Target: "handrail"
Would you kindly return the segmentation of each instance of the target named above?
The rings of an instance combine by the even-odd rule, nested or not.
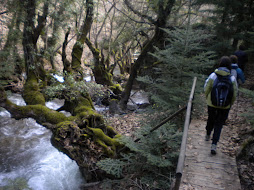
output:
[[[169,118],[164,119],[161,123],[157,125],[153,128],[150,130],[148,134],[145,134],[143,135],[144,137],[148,135],[163,125],[167,122],[175,117],[185,110],[186,110],[187,106],[186,104],[185,106],[180,109],[176,112],[168,117]],[[126,146],[122,148],[123,149],[118,150],[118,153],[125,150],[127,148]],[[137,139],[133,141],[136,142],[137,142],[141,140],[141,138],[137,138]]]
[[[175,183],[174,190],[179,190],[180,185],[182,176],[183,169],[185,157],[186,146],[187,140],[188,130],[190,122],[191,110],[192,106],[192,102],[194,95],[195,88],[197,79],[197,77],[194,77],[192,88],[189,99],[187,107],[186,115],[185,119],[184,128],[182,139],[181,147],[180,152],[178,159],[178,162],[176,172],[176,178]]]
[[[160,123],[150,130],[148,134],[145,134],[143,135],[144,137],[148,135],[160,127],[166,123],[170,120],[177,116],[178,115],[185,110],[186,110],[187,106],[186,104],[185,106],[180,109],[176,112],[167,118],[165,119]],[[142,139],[140,138],[137,139],[133,142],[137,142]]]

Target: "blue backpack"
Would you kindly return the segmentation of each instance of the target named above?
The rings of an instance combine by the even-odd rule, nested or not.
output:
[[[211,93],[211,99],[212,103],[214,106],[225,107],[229,105],[230,105],[231,102],[233,97],[233,85],[231,79],[231,75],[226,76],[222,76],[217,74],[216,73],[217,77],[214,82],[213,85]]]

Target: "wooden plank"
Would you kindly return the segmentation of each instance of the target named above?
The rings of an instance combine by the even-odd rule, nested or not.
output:
[[[238,177],[238,175],[235,170],[236,169],[223,168],[213,167],[213,165],[211,164],[204,165],[200,166],[200,165],[193,164],[193,165],[186,166],[187,168],[183,171],[187,171],[187,174],[191,173],[192,174],[197,174],[198,176],[202,176],[201,175],[210,177],[223,176],[224,179],[226,180],[226,179],[230,180],[235,177]]]
[[[199,186],[203,187],[203,190],[210,189],[210,188],[217,189],[222,189],[237,190],[241,190],[241,188],[238,181],[235,181],[231,179],[226,179],[222,176],[220,177],[216,177],[200,175],[192,174],[187,174],[189,175],[185,176],[184,175],[183,184],[188,184],[192,185]],[[180,189],[182,189],[181,187]]]
[[[190,160],[194,160],[192,161],[197,163],[201,162],[210,163],[215,163],[219,164],[226,165],[233,167],[237,166],[236,163],[235,159],[230,157],[224,157],[220,155],[217,152],[217,155],[211,155],[210,150],[209,148],[209,151],[205,150],[201,150],[197,152],[198,151],[188,151],[188,152],[185,159]]]
[[[188,176],[186,176],[186,180],[191,181],[191,184],[194,185],[202,186],[204,189],[208,187],[208,188],[221,189],[225,189],[227,187],[231,186],[231,187],[235,186],[234,181],[230,180],[225,180],[222,176],[220,177],[215,177],[200,175],[192,174],[188,174]],[[234,190],[237,190],[235,187]],[[184,180],[183,181],[184,183]]]

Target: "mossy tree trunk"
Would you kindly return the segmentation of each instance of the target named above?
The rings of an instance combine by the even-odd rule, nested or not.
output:
[[[81,60],[83,52],[83,48],[85,40],[87,35],[90,31],[93,21],[94,8],[94,4],[93,0],[86,0],[86,16],[84,20],[76,42],[72,50],[72,59],[71,66],[72,72],[73,70],[76,75],[76,77],[84,79],[83,78],[83,73],[81,65]]]
[[[67,117],[62,113],[50,109],[45,106],[39,104],[23,106],[17,106],[9,101],[3,89],[0,89],[0,107],[4,108],[10,112],[13,118],[18,119],[27,118],[29,117],[35,119],[40,124],[51,130],[53,134],[51,140],[52,144],[58,149],[68,155],[72,159],[76,161],[82,173],[88,182],[100,180],[106,177],[105,173],[104,173],[96,167],[96,162],[101,159],[108,157],[117,158],[117,150],[122,147],[116,140],[121,136],[111,127],[106,125],[101,115],[96,112],[89,96],[81,96],[72,101],[69,110],[72,112],[73,116]]]
[[[95,81],[99,84],[106,85],[116,94],[118,94],[122,92],[121,86],[113,83],[113,79],[112,75],[109,70],[105,67],[107,60],[104,60],[100,50],[94,47],[90,40],[87,37],[85,41],[85,42],[91,51],[93,55],[94,61],[94,65],[93,72],[95,79]]]
[[[45,2],[43,9],[43,16],[38,15],[37,23],[38,23],[35,28],[35,20],[36,0],[24,0],[24,6],[25,14],[26,14],[23,33],[23,41],[22,41],[24,53],[25,61],[26,68],[27,78],[26,82],[24,86],[24,94],[23,96],[26,103],[32,105],[36,104],[40,104],[45,105],[45,98],[41,95],[39,87],[39,79],[40,75],[43,79],[45,76],[45,72],[43,68],[37,63],[36,58],[37,50],[36,45],[41,32],[45,26],[48,12],[48,1]]]

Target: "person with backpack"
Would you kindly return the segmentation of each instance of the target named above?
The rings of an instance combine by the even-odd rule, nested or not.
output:
[[[213,130],[211,154],[216,154],[216,149],[218,141],[219,141],[223,125],[227,119],[229,111],[231,107],[236,99],[238,88],[237,83],[235,77],[230,74],[231,66],[231,59],[227,56],[222,56],[219,63],[219,67],[212,73],[209,76],[205,82],[204,89],[206,99],[208,107],[208,116],[206,128],[206,141],[210,141],[210,136]]]
[[[230,56],[231,64],[231,75],[235,76],[236,80],[238,83],[239,84],[243,84],[245,81],[245,77],[243,71],[238,67],[238,63],[237,65],[238,60],[237,56],[233,55]]]

